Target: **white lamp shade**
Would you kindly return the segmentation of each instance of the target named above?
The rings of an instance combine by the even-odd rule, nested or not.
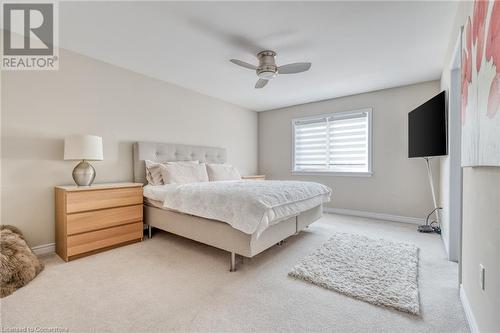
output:
[[[103,151],[102,138],[97,136],[87,135],[76,135],[72,136],[65,137],[64,150],[64,160],[103,160]]]

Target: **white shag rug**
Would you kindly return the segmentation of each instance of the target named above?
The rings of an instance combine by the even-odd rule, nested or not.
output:
[[[418,266],[418,248],[413,244],[397,243],[382,239],[374,239],[360,235],[345,233],[337,233],[312,254],[304,258],[289,272],[290,276],[370,303],[391,308],[412,314],[419,315]]]

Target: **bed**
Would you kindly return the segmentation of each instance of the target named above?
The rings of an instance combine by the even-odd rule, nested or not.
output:
[[[237,229],[226,222],[185,213],[165,208],[159,201],[145,198],[144,209],[144,221],[149,229],[149,233],[151,237],[151,228],[157,228],[199,242],[230,252],[230,271],[236,271],[236,255],[250,258],[291,236],[296,234],[321,217],[322,213],[322,203],[316,203],[311,207],[311,203],[293,216],[285,216],[276,223],[269,224],[264,230],[259,230],[252,233],[246,233]],[[226,150],[222,148],[165,143],[143,142],[138,142],[133,145],[134,173],[134,180],[147,185],[145,160],[161,162],[184,161],[198,161],[206,163],[226,163]],[[256,182],[250,180],[246,182]]]

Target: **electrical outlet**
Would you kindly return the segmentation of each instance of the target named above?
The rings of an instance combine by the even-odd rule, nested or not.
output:
[[[479,265],[480,271],[480,277],[479,275],[480,281],[480,286],[482,290],[485,290],[485,269],[483,265],[481,264]]]

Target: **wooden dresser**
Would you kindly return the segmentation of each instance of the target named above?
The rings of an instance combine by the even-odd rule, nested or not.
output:
[[[67,186],[56,186],[55,191],[56,227],[56,253],[63,259],[67,261],[96,252],[142,240],[143,234],[143,200],[142,183],[111,183],[109,184],[96,184],[89,187]]]

